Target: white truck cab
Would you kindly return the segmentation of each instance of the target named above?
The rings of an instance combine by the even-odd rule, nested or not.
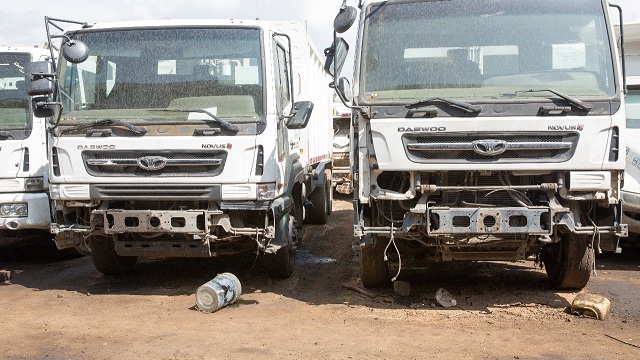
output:
[[[31,64],[27,90],[38,98],[40,116],[54,116],[49,132],[51,196],[54,201],[53,231],[58,248],[89,244],[96,269],[109,275],[132,271],[138,257],[210,257],[247,251],[263,255],[267,273],[282,278],[292,274],[295,251],[303,223],[325,223],[331,210],[331,169],[332,165],[331,94],[320,54],[310,40],[305,22],[270,22],[254,20],[163,20],[89,24],[46,18],[48,35],[51,24],[71,23],[62,37],[60,62],[54,63],[53,75],[46,64]],[[51,88],[52,79],[60,86]]]
[[[45,49],[32,47],[0,47],[0,214],[0,229],[4,235],[15,235],[23,231],[37,230],[48,233],[51,222],[51,211],[48,190],[48,163],[45,119],[34,117],[30,98],[25,91],[24,70],[27,64],[33,61],[49,61],[50,51]]]
[[[352,165],[354,216],[354,234],[360,242],[360,275],[364,286],[381,286],[398,277],[404,267],[423,262],[456,261],[518,261],[533,257],[543,262],[552,287],[581,289],[589,282],[596,252],[619,251],[618,238],[627,236],[628,228],[622,221],[621,189],[624,175],[626,138],[623,76],[609,14],[610,7],[620,8],[603,0],[542,1],[508,0],[392,1],[360,0],[359,11],[344,2],[334,22],[336,36],[328,54],[334,58],[334,73],[337,77],[349,47],[337,36],[358,20],[353,85],[339,78],[335,88],[352,111]]]

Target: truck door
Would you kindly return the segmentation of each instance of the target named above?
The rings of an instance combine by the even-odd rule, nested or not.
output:
[[[290,167],[286,165],[292,162],[291,156],[298,151],[299,145],[299,138],[296,131],[289,131],[286,126],[286,118],[283,116],[290,113],[291,107],[291,78],[290,65],[288,61],[289,57],[285,47],[280,43],[274,39],[274,44],[275,85],[276,107],[278,119],[277,132],[277,147],[278,163],[281,169],[280,173],[284,175],[284,181],[286,182],[288,178],[288,171]]]

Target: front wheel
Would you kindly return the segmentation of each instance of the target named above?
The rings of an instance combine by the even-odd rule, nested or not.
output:
[[[582,289],[588,282],[594,266],[594,251],[588,245],[586,236],[581,236],[571,233],[567,234],[563,234],[561,242],[545,245],[542,249],[542,259],[549,279],[553,287],[560,289]]]
[[[276,243],[283,245],[274,253],[264,253],[264,259],[266,271],[270,276],[280,278],[287,278],[291,276],[293,272],[295,263],[295,250],[296,236],[295,219],[290,213],[295,213],[294,208],[282,216],[276,225],[275,237]]]
[[[106,275],[118,275],[131,272],[134,268],[137,261],[137,257],[131,256],[121,256],[116,253],[115,248],[115,239],[105,236],[93,236],[90,243],[91,253],[91,257],[96,268],[100,272]]]
[[[382,287],[388,285],[390,281],[388,261],[384,260],[384,253],[386,245],[388,241],[385,237],[379,236],[373,236],[374,244],[361,246],[359,250],[360,264],[360,276],[363,286],[368,288],[377,287]]]

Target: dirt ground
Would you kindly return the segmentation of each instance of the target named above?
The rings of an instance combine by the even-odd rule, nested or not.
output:
[[[411,295],[403,297],[395,294],[392,287],[372,290],[374,298],[366,296],[344,286],[359,287],[357,254],[352,250],[352,211],[348,197],[339,197],[334,202],[334,211],[327,226],[306,226],[302,246],[298,248],[296,271],[290,279],[273,279],[253,269],[253,255],[215,259],[152,259],[139,262],[134,275],[110,277],[97,273],[89,257],[73,258],[34,249],[40,239],[3,240],[0,249],[0,269],[12,270],[12,281],[0,285],[0,357],[7,359],[241,359],[245,358],[394,359],[627,359],[640,358],[640,251],[632,246],[619,254],[597,258],[597,273],[583,291],[602,295],[611,300],[611,310],[604,321],[569,314],[567,310],[577,293],[555,291],[549,287],[544,270],[536,269],[533,262],[509,263],[445,263],[405,272],[402,278],[411,284]],[[232,272],[241,280],[243,293],[238,303],[209,314],[199,312],[195,306],[195,290],[224,270]],[[435,292],[440,287],[447,289],[457,301],[457,307],[447,309],[436,305]]]

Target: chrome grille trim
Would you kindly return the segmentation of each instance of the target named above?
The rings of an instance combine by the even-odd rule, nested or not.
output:
[[[568,161],[575,153],[580,136],[578,132],[542,132],[540,133],[523,133],[519,134],[499,133],[444,133],[433,134],[423,133],[403,134],[402,139],[407,157],[412,161],[417,163],[442,164],[482,163],[535,163],[539,162],[556,163]]]
[[[107,177],[182,177],[186,176],[195,177],[213,177],[218,175],[223,171],[228,152],[222,150],[212,151],[175,151],[159,150],[155,151],[147,150],[116,150],[114,151],[83,151],[82,156],[87,173],[92,176]]]
[[[506,144],[507,151],[510,150],[564,150],[571,149],[573,144],[569,142],[548,143],[544,142],[514,142]],[[470,143],[437,143],[415,144],[408,145],[407,149],[414,151],[449,151],[453,150],[464,151],[472,151],[474,147],[473,143],[469,142]]]
[[[216,166],[222,164],[222,160],[218,159],[166,159],[166,166]],[[137,167],[139,160],[137,159],[88,159],[86,162],[87,165],[94,166],[133,166]]]

